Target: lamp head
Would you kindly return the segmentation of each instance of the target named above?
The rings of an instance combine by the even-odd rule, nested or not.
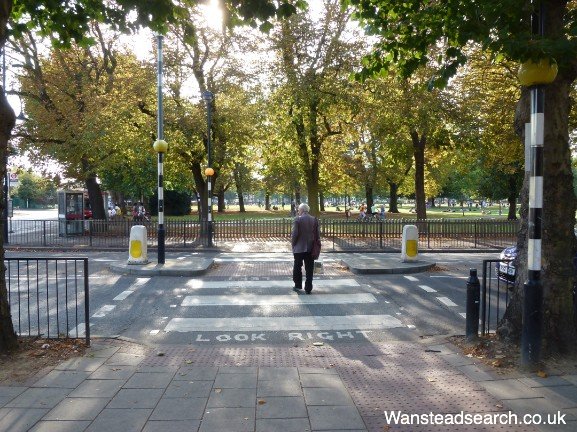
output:
[[[208,176],[213,176],[214,174],[214,169],[210,167],[207,167],[205,170],[205,175]]]

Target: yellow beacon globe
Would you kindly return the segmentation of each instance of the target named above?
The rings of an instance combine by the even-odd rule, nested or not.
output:
[[[153,145],[154,150],[159,153],[164,153],[167,151],[168,147],[168,143],[164,140],[156,140]]]
[[[537,63],[532,60],[529,60],[521,65],[518,71],[518,77],[521,85],[529,87],[531,86],[538,85],[549,84],[555,80],[558,70],[558,66],[554,60],[546,59],[540,59]]]

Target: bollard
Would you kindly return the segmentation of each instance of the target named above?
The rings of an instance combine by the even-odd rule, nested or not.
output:
[[[146,227],[142,225],[136,225],[131,228],[130,234],[129,247],[129,256],[127,264],[148,264],[147,253],[147,236]]]
[[[403,227],[402,240],[402,254],[401,258],[403,262],[416,261],[418,257],[418,241],[419,235],[417,226],[413,225],[406,225]]]
[[[480,283],[477,274],[477,269],[470,269],[470,276],[467,282],[466,313],[466,338],[468,342],[472,342],[476,341],[478,337],[479,325],[480,290]]]

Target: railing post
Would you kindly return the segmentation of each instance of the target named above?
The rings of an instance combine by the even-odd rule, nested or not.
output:
[[[46,220],[43,220],[43,246],[47,246],[46,233]]]
[[[481,307],[481,335],[485,335],[487,332],[486,314],[487,292],[487,265],[489,261],[485,260],[482,263],[483,267],[482,278]]]
[[[89,295],[89,277],[88,262],[88,258],[84,258],[83,261],[84,267],[84,285],[85,315],[85,338],[86,346],[90,346],[90,318]]]
[[[467,282],[466,309],[466,338],[468,342],[473,342],[478,338],[479,324],[479,319],[480,285],[477,275],[477,269],[470,269],[470,276]]]

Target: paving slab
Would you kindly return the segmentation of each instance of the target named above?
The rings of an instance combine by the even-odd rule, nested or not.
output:
[[[307,416],[307,418],[274,419],[256,419],[256,432],[305,432],[311,430],[309,421]]]
[[[38,422],[48,411],[48,409],[36,408],[11,408],[0,420],[0,431],[7,432],[28,432],[32,426]]]
[[[149,417],[152,411],[151,409],[109,409],[107,408],[102,411],[86,430],[86,432],[141,432]]]
[[[244,432],[253,432],[255,428],[255,412],[254,408],[210,408],[212,409],[207,409],[202,420],[199,432],[221,432],[225,431]]]
[[[10,408],[43,408],[51,409],[63,400],[72,390],[65,388],[29,388],[4,406]]]
[[[268,397],[260,399],[257,405],[256,414],[257,418],[303,418],[307,416],[307,411],[304,398],[302,397]]]
[[[257,390],[257,397],[278,396],[303,396],[303,391],[297,377],[297,379],[283,379],[267,381],[260,381],[259,379]]]
[[[158,403],[153,412],[150,419],[153,420],[199,420],[203,417],[203,413],[206,406],[207,400],[206,398],[162,398]]]
[[[354,406],[354,403],[344,385],[342,390],[334,387],[328,388],[304,388],[303,390],[305,399],[307,406],[316,405],[347,405]]]
[[[147,422],[145,427],[142,432],[194,432],[198,430],[200,424],[200,420],[168,420],[162,421],[152,420]]]
[[[90,372],[86,371],[60,370],[52,370],[46,375],[34,383],[33,387],[54,387],[74,389],[90,376]]]
[[[173,379],[174,380],[203,380],[214,381],[218,372],[219,367],[197,367],[185,366],[178,369]]]
[[[257,373],[238,373],[240,374],[227,373],[221,374],[220,370],[215,379],[214,386],[216,388],[257,388]]]
[[[91,398],[96,396],[112,398],[122,387],[126,381],[124,380],[87,380],[79,385],[76,389],[71,392],[69,396],[78,398],[82,397]]]
[[[256,389],[249,388],[233,389],[223,388],[225,389],[213,389],[208,400],[207,409],[214,408],[247,408],[256,406]]]
[[[536,391],[537,390],[528,387],[516,379],[502,379],[504,380],[499,380],[480,382],[480,385],[484,388],[491,394],[501,400],[518,399],[533,399],[541,397]]]
[[[107,408],[155,408],[157,404],[163,395],[164,389],[121,389],[112,399],[107,406]]]
[[[165,398],[194,398],[198,397],[209,398],[213,384],[213,381],[195,381],[173,380],[167,388],[164,394]]]
[[[29,432],[84,432],[91,422],[89,421],[48,421],[42,420],[35,425]]]
[[[93,397],[91,398],[66,398],[53,408],[43,419],[55,421],[59,420],[72,421],[83,420],[90,421],[95,419],[98,414],[102,411],[109,402],[110,398]]]
[[[170,372],[160,373],[145,373],[137,372],[133,374],[123,386],[123,388],[138,388],[161,389],[165,389],[170,383],[175,373]]]
[[[365,430],[365,425],[356,407],[346,406],[310,406],[308,410],[311,426],[313,431],[333,431],[351,429]]]
[[[299,376],[298,368],[292,367],[261,367],[258,371],[258,377],[259,381],[267,381],[272,380],[276,381],[279,380],[298,380]]]
[[[89,375],[88,379],[96,379],[103,380],[107,379],[116,380],[127,380],[137,371],[137,367],[135,366],[112,365],[104,364]]]
[[[12,387],[0,386],[0,407],[2,407],[21,394],[26,391],[28,387],[22,387],[18,386]]]

